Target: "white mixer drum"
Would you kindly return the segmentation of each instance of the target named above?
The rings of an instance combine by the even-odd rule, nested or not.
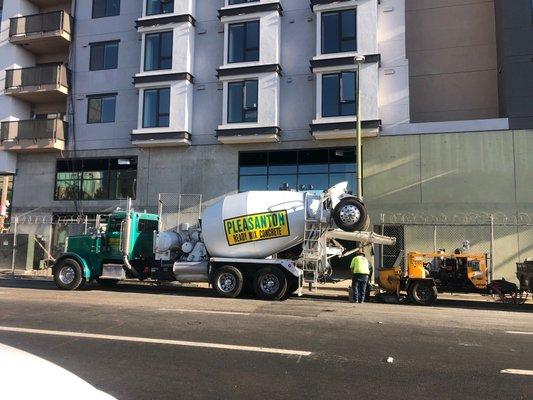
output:
[[[202,216],[202,233],[207,249],[211,257],[244,258],[265,258],[299,244],[303,241],[305,221],[304,193],[285,191],[252,191],[228,196],[206,209]]]

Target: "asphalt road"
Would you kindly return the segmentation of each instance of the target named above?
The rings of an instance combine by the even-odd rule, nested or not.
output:
[[[100,389],[120,399],[362,399],[533,399],[533,306],[529,304],[520,307],[495,305],[482,299],[476,302],[444,301],[431,308],[389,304],[350,304],[341,300],[292,298],[284,302],[262,302],[250,299],[224,299],[213,297],[207,289],[173,289],[123,284],[112,290],[100,290],[97,286],[85,291],[65,292],[56,290],[51,282],[0,280],[0,343],[16,347],[51,361],[73,372]]]

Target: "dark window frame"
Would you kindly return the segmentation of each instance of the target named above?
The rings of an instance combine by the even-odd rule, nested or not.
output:
[[[259,2],[261,0],[229,0],[228,2],[228,6],[229,5],[246,4],[247,3]]]
[[[94,19],[104,18],[109,17],[118,16],[120,15],[121,7],[121,1],[119,0],[105,0],[106,2],[106,10],[105,15],[99,16],[95,16],[95,2],[98,0],[93,0],[92,3],[92,9],[91,18]],[[110,13],[108,15],[109,9],[109,1],[117,1],[118,3],[117,13],[116,14]]]
[[[261,34],[261,30],[260,19],[255,20],[247,21],[232,23],[228,24],[227,62],[230,64],[246,62],[256,62],[260,60]],[[243,41],[242,46],[244,59],[239,61],[231,61],[230,45],[231,39],[231,28],[238,25],[243,25],[244,27]],[[258,31],[257,40],[257,46],[249,47],[247,41],[248,34],[247,33],[249,25],[253,23],[257,25],[257,33]],[[257,60],[247,60],[247,54],[252,51],[257,51]]]
[[[246,80],[235,82],[229,82],[228,85],[227,108],[227,124],[242,123],[256,123],[258,120],[258,106],[260,94],[259,93],[259,79],[246,79]],[[242,102],[243,106],[241,112],[241,120],[236,122],[230,122],[230,86],[237,85],[242,86]],[[255,103],[255,107],[247,107],[247,91],[246,84],[253,81],[256,85],[256,89],[257,97]],[[255,112],[256,114],[255,120],[247,120],[246,114],[250,112]]]
[[[148,4],[149,0],[145,0],[144,2],[145,6],[145,14],[148,16],[158,15],[173,14],[175,10],[175,5],[174,0],[159,0],[159,8],[157,12],[149,13],[148,6]],[[169,3],[171,2],[172,4],[172,10],[168,12],[163,12],[163,4],[165,3]]]
[[[273,150],[260,152],[256,151],[242,151],[238,153],[238,163],[237,167],[238,183],[237,191],[241,192],[241,177],[266,177],[267,187],[267,191],[278,190],[280,188],[272,188],[268,187],[271,176],[277,176],[294,175],[296,178],[296,188],[291,188],[300,191],[304,191],[309,189],[301,188],[300,179],[301,176],[317,175],[328,175],[328,186],[337,183],[332,181],[333,175],[350,174],[356,176],[357,168],[362,168],[363,164],[356,161],[356,150],[352,147],[340,147],[338,148],[312,148],[288,150]],[[328,161],[327,162],[327,172],[300,172],[301,165],[309,165],[301,162],[301,155],[307,152],[312,152],[315,151],[322,151],[327,152]],[[296,171],[293,173],[274,173],[270,172],[271,160],[272,154],[277,153],[282,153],[284,152],[293,152],[297,155],[295,163],[290,165],[296,165]],[[242,155],[247,154],[266,154],[266,173],[241,173],[241,165]],[[332,157],[332,152],[345,151],[354,152],[354,160],[344,163],[335,163]],[[340,164],[352,164],[355,169],[346,171],[336,171],[332,169],[332,165],[338,165]]]
[[[110,94],[103,94],[93,95],[87,96],[87,124],[113,123],[116,122],[116,107],[117,93],[112,93]],[[102,121],[103,110],[102,105],[104,99],[109,99],[114,98],[114,104],[113,121]],[[100,100],[101,105],[100,106],[100,121],[90,122],[90,103],[95,100]]]
[[[171,100],[171,87],[165,87],[163,88],[145,89],[143,92],[143,106],[142,125],[143,129],[160,128],[165,128],[170,126],[170,112],[171,108],[170,104]],[[156,105],[157,112],[156,119],[157,121],[155,126],[145,126],[146,104],[146,92],[157,92],[157,107]],[[168,113],[160,113],[161,91],[168,90],[169,92],[169,108]],[[160,124],[160,119],[163,117],[168,117],[169,124],[165,126]]]
[[[173,31],[167,31],[151,33],[146,33],[144,40],[144,71],[172,70],[173,52],[173,46],[174,42]],[[156,35],[158,38],[158,47],[157,68],[149,69],[147,67],[147,42],[149,37],[155,37]],[[171,41],[171,49],[170,56],[162,56],[163,43],[162,36],[164,35],[170,35]],[[161,68],[162,60],[170,60],[170,68]]]
[[[94,42],[89,44],[90,48],[89,61],[89,70],[94,71],[109,70],[118,69],[119,59],[119,47],[120,40],[109,40],[111,41]],[[116,61],[115,66],[111,67],[106,67],[106,46],[115,44],[117,48],[116,55]],[[104,49],[101,68],[99,67],[93,67],[94,50],[99,47],[103,47]]]
[[[343,71],[339,72],[331,73],[326,73],[322,74],[322,93],[320,93],[322,99],[321,112],[321,116],[324,118],[336,117],[345,116],[355,116],[357,108],[357,101],[356,90],[355,85],[357,85],[357,75],[356,71]],[[334,115],[325,115],[324,110],[324,78],[332,76],[337,76],[337,79],[339,87],[339,96],[337,104],[337,113]],[[342,75],[345,74],[350,74],[354,75],[354,100],[343,100],[343,82]],[[354,106],[354,114],[342,114],[342,105],[350,105],[353,104]]]
[[[321,13],[321,54],[332,54],[350,52],[357,52],[358,47],[358,43],[357,36],[358,32],[357,17],[358,17],[357,8],[351,8],[353,9],[341,10],[329,11]],[[324,16],[332,15],[337,13],[338,23],[338,38],[339,42],[337,44],[339,50],[337,51],[325,52],[324,33]],[[343,37],[343,33],[342,14],[345,12],[352,12],[352,10],[355,14],[355,31],[354,36]],[[344,41],[352,41],[352,39],[355,43],[355,49],[351,50],[343,51],[342,49],[342,45]]]
[[[106,157],[102,158],[96,157],[68,159],[56,159],[56,169],[54,183],[54,201],[109,201],[124,200],[125,198],[110,195],[111,184],[114,178],[112,172],[119,171],[135,171],[135,176],[132,182],[132,199],[136,199],[138,171],[138,156],[126,156],[122,157]],[[104,184],[106,185],[106,198],[83,198],[83,185],[84,181],[92,181],[95,180],[105,180]],[[58,182],[65,182],[67,181],[76,181],[76,193],[75,197],[69,198],[58,198]],[[86,162],[97,161],[107,161],[107,169],[98,171],[92,170],[85,170],[84,165]],[[107,172],[107,177],[102,179],[90,179],[84,178],[84,174],[90,172]],[[132,163],[129,168],[112,168],[113,162],[117,162],[121,159],[129,159]],[[58,173],[70,173],[79,175],[76,179],[58,179]],[[60,171],[59,164],[63,162],[69,163],[70,168]]]

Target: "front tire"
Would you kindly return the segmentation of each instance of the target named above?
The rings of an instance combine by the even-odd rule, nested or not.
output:
[[[367,229],[370,224],[368,213],[364,204],[355,198],[349,197],[341,200],[333,210],[333,218],[336,225],[341,229],[348,232],[361,231]]]
[[[244,282],[243,276],[240,270],[232,266],[222,266],[214,272],[212,281],[212,285],[217,293],[223,297],[232,298],[238,297],[243,290]]]
[[[427,306],[431,306],[435,304],[437,300],[438,293],[436,287],[430,283],[422,281],[416,281],[409,286],[408,296],[411,301],[412,302],[418,305]]]
[[[78,261],[71,258],[67,258],[60,261],[54,269],[54,281],[56,285],[59,289],[66,290],[75,290],[81,288],[85,284],[85,280],[82,268]]]
[[[256,272],[253,282],[254,286],[254,290],[258,298],[262,300],[269,300],[269,301],[282,299],[286,293],[288,284],[287,278],[283,272],[277,268],[273,267],[265,267]]]

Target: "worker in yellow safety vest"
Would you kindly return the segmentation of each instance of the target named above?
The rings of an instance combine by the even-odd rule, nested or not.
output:
[[[369,262],[362,251],[358,250],[355,254],[355,256],[352,260],[350,267],[353,274],[352,279],[352,284],[353,302],[362,303],[364,302],[370,273],[370,266]]]

